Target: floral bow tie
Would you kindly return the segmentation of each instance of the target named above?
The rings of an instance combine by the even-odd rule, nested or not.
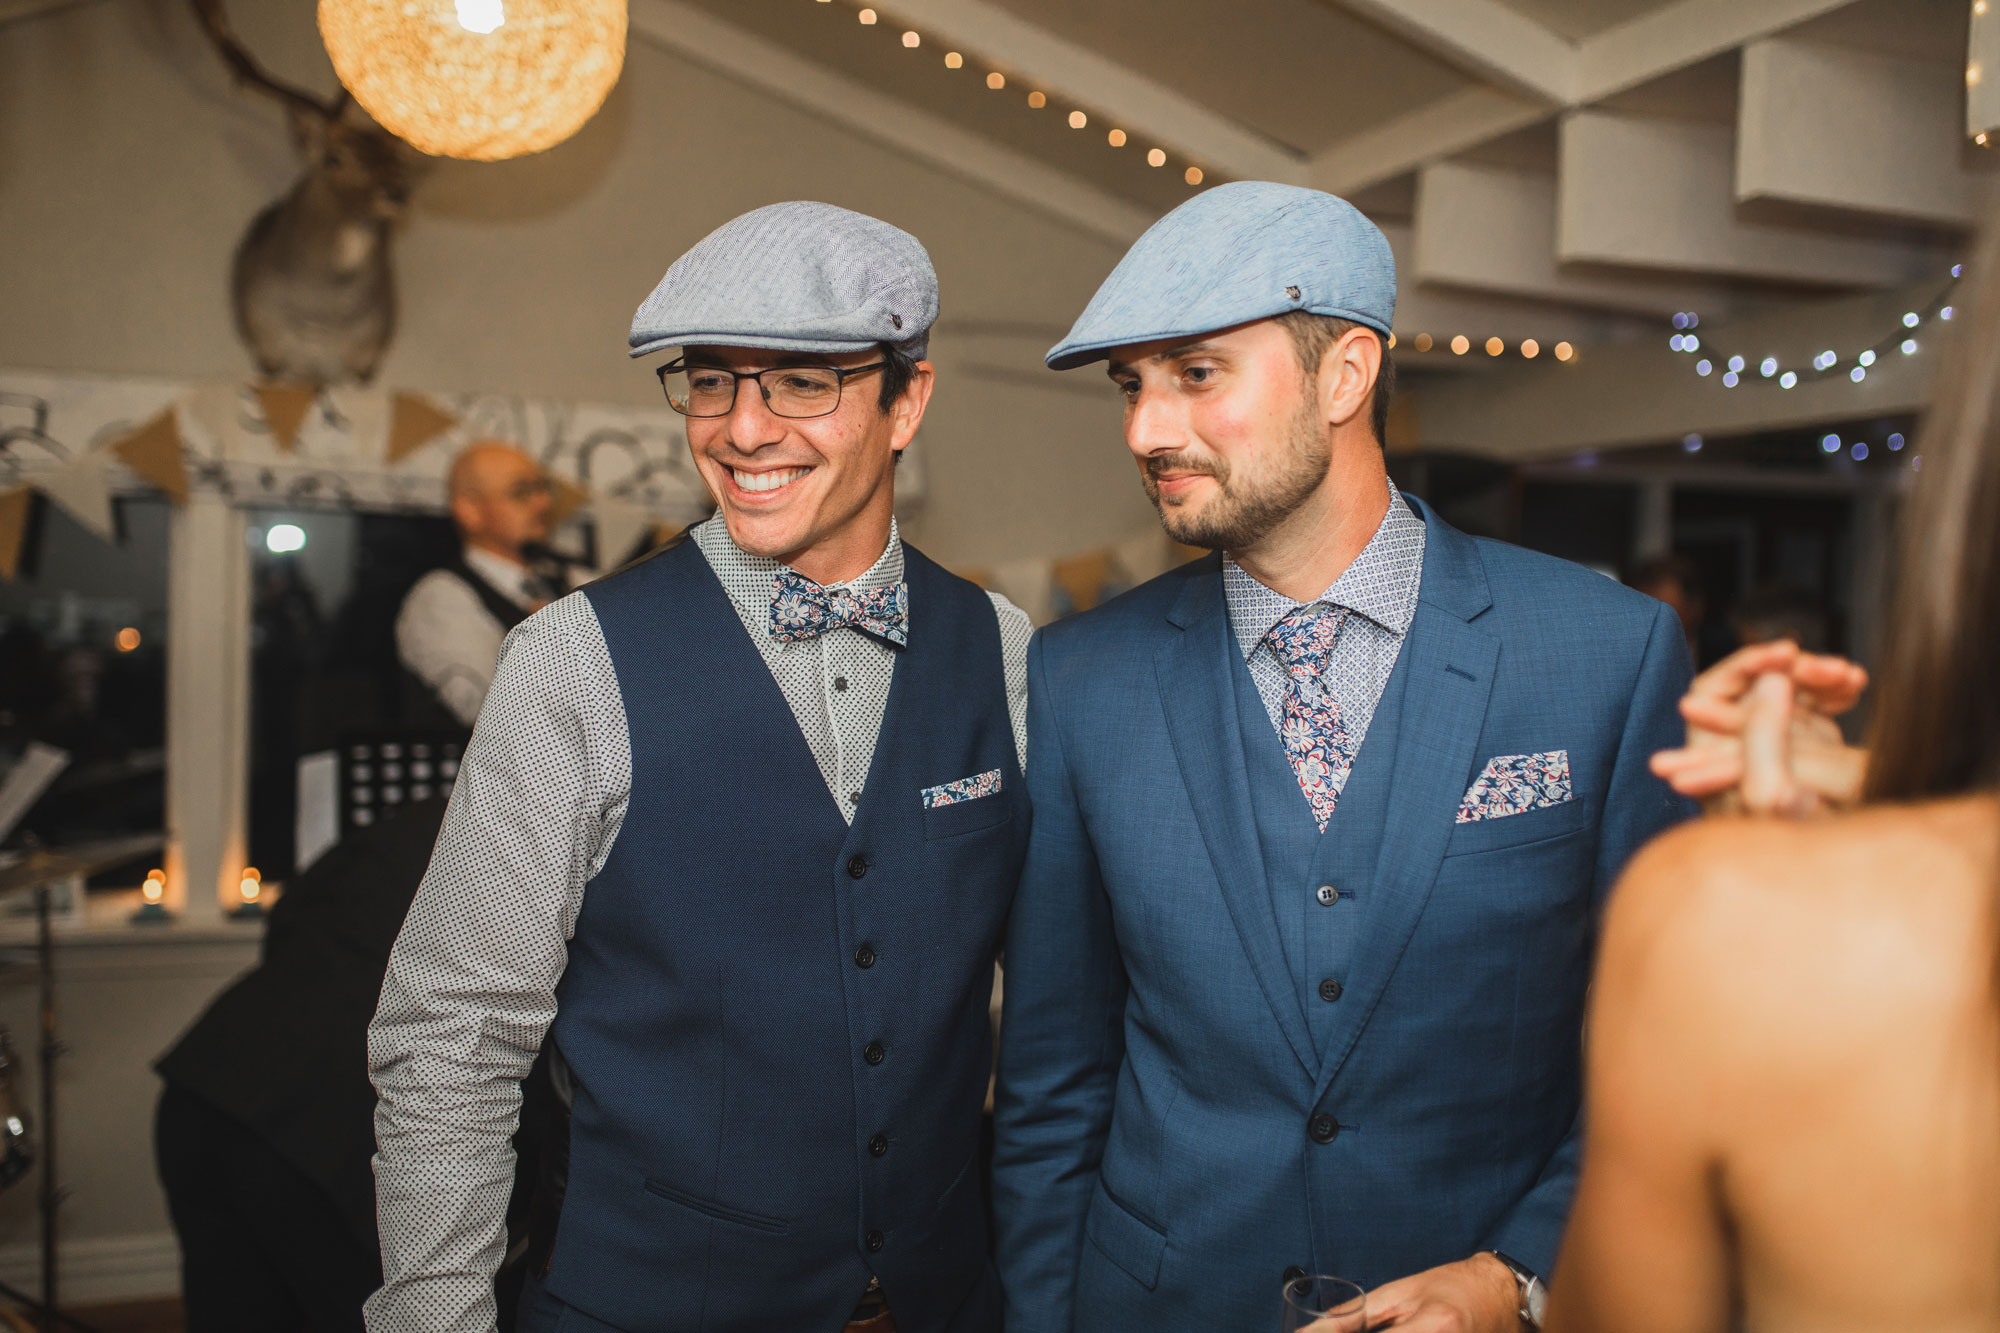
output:
[[[776,639],[789,642],[810,640],[842,626],[854,628],[901,647],[907,646],[907,583],[901,583],[860,593],[846,588],[829,589],[784,567],[778,571],[776,595],[772,603],[770,633]]]

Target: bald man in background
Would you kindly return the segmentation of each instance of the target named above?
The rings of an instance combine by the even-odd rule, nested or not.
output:
[[[493,678],[500,644],[508,631],[550,600],[557,590],[527,565],[526,548],[546,540],[551,530],[551,499],[544,471],[522,451],[501,441],[486,440],[472,443],[455,458],[448,479],[449,506],[464,545],[458,559],[421,577],[406,596],[394,626],[398,653],[416,699],[408,712],[469,729],[475,722]]]

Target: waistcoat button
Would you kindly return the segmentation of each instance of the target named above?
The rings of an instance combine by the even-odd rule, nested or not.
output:
[[[881,1231],[870,1230],[865,1237],[866,1248],[872,1253],[881,1251],[885,1243],[885,1237]]]
[[[1303,1268],[1294,1265],[1284,1268],[1282,1275],[1282,1281],[1286,1286],[1307,1276]]]
[[[876,961],[875,951],[868,945],[863,945],[855,951],[854,960],[857,966],[863,969],[872,968]]]
[[[1316,898],[1319,903],[1324,906],[1332,906],[1338,900],[1339,894],[1337,889],[1332,884],[1323,884],[1317,889]]]
[[[880,1042],[871,1042],[864,1048],[863,1055],[864,1059],[870,1066],[880,1065],[886,1057],[886,1051]]]
[[[835,676],[833,679],[833,688],[837,691],[846,691],[849,687],[849,682],[845,676]]]
[[[879,1158],[885,1155],[888,1150],[889,1142],[883,1134],[876,1134],[868,1141],[868,1149],[872,1155]]]
[[[1314,1142],[1324,1145],[1332,1142],[1338,1134],[1338,1124],[1330,1114],[1318,1113],[1311,1118],[1308,1126],[1309,1134]]]
[[[1334,1002],[1339,1000],[1343,992],[1342,984],[1336,979],[1328,978],[1322,980],[1319,984],[1318,991],[1321,999],[1327,1002]]]
[[[865,857],[857,854],[848,861],[846,868],[847,872],[852,879],[861,880],[868,872],[869,864]]]

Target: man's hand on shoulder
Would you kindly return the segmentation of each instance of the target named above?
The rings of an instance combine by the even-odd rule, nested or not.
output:
[[[1409,1333],[1520,1333],[1520,1289],[1512,1271],[1491,1254],[1480,1254],[1468,1259],[1443,1265],[1385,1284],[1366,1295],[1369,1329],[1394,1329]]]

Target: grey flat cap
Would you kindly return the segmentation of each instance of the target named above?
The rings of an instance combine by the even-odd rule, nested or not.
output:
[[[1047,352],[1049,368],[1068,369],[1104,359],[1110,349],[1167,338],[1190,337],[1297,310],[1345,319],[1389,334],[1397,301],[1395,263],[1388,242],[1376,226],[1345,200],[1323,192],[1271,182],[1242,181],[1213,187],[1177,207],[1146,230],[1103,283],[1064,340]]]
[[[918,360],[926,354],[928,332],[938,315],[938,281],[926,250],[912,235],[872,217],[825,203],[797,201],[770,205],[742,215],[719,227],[675,261],[635,314],[629,337],[633,358],[671,347],[708,344],[804,352],[847,353],[889,342]]]

